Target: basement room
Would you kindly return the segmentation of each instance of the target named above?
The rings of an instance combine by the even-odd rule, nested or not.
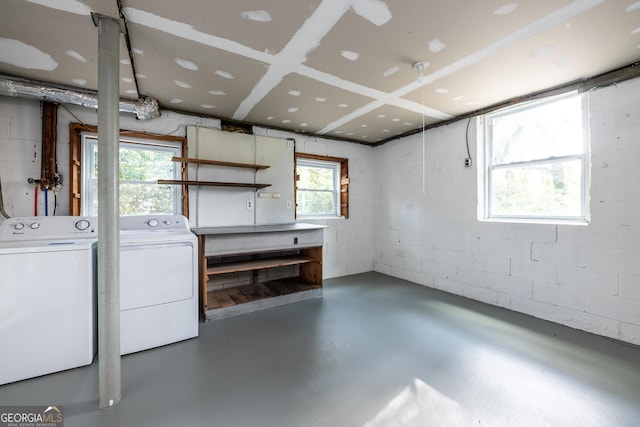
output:
[[[0,426],[77,427],[95,426],[338,427],[503,427],[636,427],[640,425],[640,167],[640,0],[301,0],[297,1],[3,0],[0,18]]]

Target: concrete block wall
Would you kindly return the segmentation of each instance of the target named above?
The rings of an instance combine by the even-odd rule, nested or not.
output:
[[[591,170],[591,223],[587,226],[483,222],[477,220],[477,170],[464,167],[466,121],[439,128],[383,145],[375,149],[374,270],[456,294],[620,340],[640,345],[640,185],[640,169],[637,165],[640,150],[640,78],[590,92]],[[476,146],[472,121],[470,133],[471,152],[475,158]]]
[[[0,173],[5,211],[11,216],[30,216],[34,215],[35,187],[27,182],[28,178],[39,179],[42,153],[41,140],[41,104],[37,102],[16,98],[0,97]],[[38,198],[38,211],[44,213],[44,195],[40,194]],[[53,196],[50,201],[52,209],[53,203]],[[4,219],[0,214],[0,222]]]

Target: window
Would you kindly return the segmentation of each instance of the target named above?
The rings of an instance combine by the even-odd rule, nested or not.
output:
[[[170,137],[148,134],[122,131],[120,141],[120,185],[119,190],[121,215],[163,214],[189,214],[184,208],[187,202],[181,186],[166,186],[156,184],[158,179],[184,179],[181,163],[171,161],[172,157],[181,157],[185,142],[183,137]],[[97,184],[99,175],[98,166],[98,150],[97,129],[85,126],[74,125],[70,128],[72,137],[70,142],[72,163],[71,184],[72,198],[71,209],[72,215],[96,216],[98,209]]]
[[[525,104],[491,113],[484,117],[484,177],[481,219],[588,223],[588,179],[589,157],[585,97],[571,94]]]
[[[349,183],[347,159],[296,153],[296,218],[305,218],[348,217],[348,187]]]

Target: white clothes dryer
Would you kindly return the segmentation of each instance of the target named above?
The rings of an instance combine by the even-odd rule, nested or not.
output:
[[[124,216],[120,218],[120,261],[121,351],[123,355],[148,349],[184,340],[198,336],[198,251],[197,238],[191,231],[187,218],[180,215],[148,215],[143,216]]]
[[[52,216],[48,217],[28,217],[7,219],[0,224],[0,342],[2,346],[0,353],[0,385],[91,364],[96,350],[95,338],[96,322],[95,308],[96,282],[94,269],[97,253],[97,218],[83,217]]]

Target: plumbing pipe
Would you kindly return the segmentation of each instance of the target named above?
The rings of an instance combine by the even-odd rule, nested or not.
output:
[[[45,188],[44,192],[45,196],[45,216],[46,216],[50,215],[48,213],[48,188]]]
[[[35,192],[34,195],[34,216],[38,216],[38,198],[39,186],[37,185],[33,187]]]

